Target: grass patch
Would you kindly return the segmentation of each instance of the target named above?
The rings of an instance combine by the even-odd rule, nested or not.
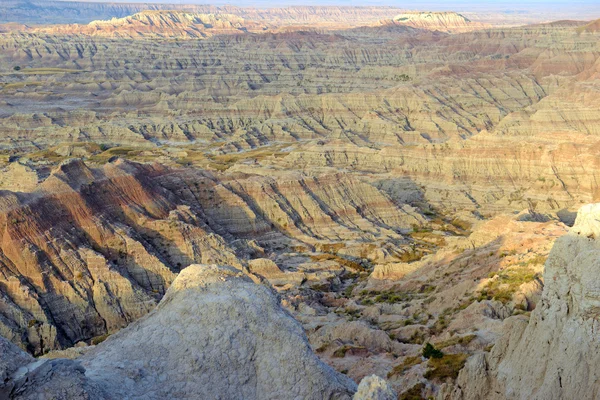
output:
[[[421,231],[417,232],[412,232],[409,236],[415,240],[417,240],[425,242],[430,243],[436,246],[445,246],[447,243],[444,236],[428,231]]]
[[[400,254],[399,259],[401,262],[408,263],[421,260],[426,254],[425,252],[419,249],[413,248],[409,250],[406,250]]]
[[[367,348],[360,346],[356,346],[344,345],[333,352],[332,356],[338,358],[344,358],[349,351],[358,350],[364,350]]]
[[[505,304],[511,301],[514,294],[518,289],[521,284],[533,281],[538,277],[538,274],[528,266],[532,264],[523,263],[524,266],[520,266],[503,270],[495,274],[496,278],[487,283],[487,284],[481,291],[477,300],[494,300],[499,301]]]
[[[344,258],[333,254],[326,253],[324,254],[310,255],[312,261],[332,261],[336,262],[342,266],[346,268],[361,272],[366,270],[361,264],[355,261]]]
[[[91,339],[91,344],[93,345],[97,345],[101,343],[107,339],[110,335],[109,333],[103,335],[97,336]]]
[[[364,304],[384,303],[393,304],[408,301],[412,299],[412,294],[399,292],[393,290],[385,291],[364,290],[360,292],[360,301]]]
[[[281,151],[286,145],[281,145],[277,146],[265,147],[237,153],[232,153],[209,156],[215,163],[220,164],[226,169],[239,162],[247,160],[254,160],[259,161],[269,157],[280,158],[287,156],[290,152]]]
[[[316,353],[322,353],[326,351],[330,344],[331,343],[326,343],[316,349],[315,350]]]
[[[5,84],[2,87],[2,89],[9,90],[14,90],[19,89],[30,86],[42,86],[43,82],[36,81],[33,81],[29,82],[17,82]]]
[[[472,223],[456,218],[454,218],[454,219],[450,221],[451,225],[460,230],[464,232],[468,232],[470,231],[472,227]]]
[[[20,69],[19,74],[26,75],[47,75],[63,73],[72,73],[82,72],[84,71],[75,69],[55,68],[27,68],[25,69]]]
[[[152,152],[155,148],[145,147],[136,148],[127,146],[116,146],[108,149],[98,154],[88,157],[89,161],[101,164],[108,162],[112,157],[119,157],[133,161],[146,162],[155,161],[159,154],[154,153],[146,156],[144,152]]]
[[[353,290],[356,288],[357,284],[356,283],[352,283],[354,284],[349,285],[343,292],[344,297],[349,298],[351,298]]]
[[[448,326],[450,322],[448,315],[443,313],[438,318],[434,325],[430,327],[430,332],[432,335],[436,335],[440,333],[445,330]]]
[[[418,383],[413,386],[407,391],[398,396],[398,400],[421,400],[425,397],[422,396],[422,392],[425,387],[425,383]]]
[[[468,344],[476,338],[477,338],[477,335],[473,334],[468,334],[470,335],[460,336],[455,336],[447,340],[441,342],[435,343],[436,348],[441,349],[459,344],[463,345],[467,345]]]
[[[394,367],[387,375],[388,379],[394,376],[401,375],[406,371],[416,365],[421,363],[421,356],[412,356],[404,359],[402,363]]]
[[[361,318],[362,313],[360,310],[356,309],[347,309],[339,310],[339,309],[335,311],[336,314],[341,315],[345,315],[351,321],[357,320]]]
[[[449,378],[454,380],[458,377],[459,372],[464,366],[468,355],[463,353],[457,354],[447,354],[440,358],[431,358],[428,363],[429,368],[424,375],[425,379],[432,380],[436,379],[443,381]]]
[[[311,289],[320,292],[327,292],[331,291],[331,285],[328,281],[327,283],[319,283],[315,284],[310,287]]]
[[[318,251],[325,253],[337,254],[338,251],[344,248],[345,248],[345,243],[327,243],[323,244],[318,244],[315,246]]]
[[[538,254],[520,265],[524,266],[539,265],[544,265],[547,259],[547,256],[540,255]]]

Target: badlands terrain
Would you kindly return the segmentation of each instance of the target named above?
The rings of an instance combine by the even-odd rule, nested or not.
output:
[[[410,10],[387,7],[295,7],[271,9],[182,5],[74,3],[7,0],[0,5],[0,258],[0,399],[315,398],[398,399],[584,399],[597,397],[598,303],[597,253],[600,237],[600,202],[600,20],[548,20],[545,15]]]

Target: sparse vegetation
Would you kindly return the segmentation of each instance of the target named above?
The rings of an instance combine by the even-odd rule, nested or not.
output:
[[[399,257],[400,261],[402,262],[409,263],[414,261],[418,261],[424,257],[425,253],[422,251],[416,248],[412,248],[402,252]]]
[[[385,303],[391,304],[403,302],[407,301],[413,298],[413,295],[410,293],[405,293],[393,290],[384,291],[364,290],[360,292],[360,300],[362,304]]]
[[[350,285],[344,290],[344,292],[343,293],[345,297],[350,298],[354,289],[358,285],[355,283]]]
[[[438,349],[443,349],[447,347],[453,346],[458,344],[462,345],[466,345],[473,341],[478,336],[474,334],[468,334],[470,335],[460,336],[455,336],[447,340],[440,342],[436,343],[435,346]]]
[[[425,342],[425,338],[426,338],[425,332],[418,330],[420,331],[415,331],[408,340],[399,340],[404,343],[418,344],[422,344]]]
[[[451,222],[452,225],[457,228],[461,230],[466,232],[470,231],[472,227],[472,223],[456,218],[454,218]]]
[[[332,356],[337,358],[341,358],[345,357],[348,352],[355,351],[362,351],[366,350],[366,348],[361,346],[358,346],[344,345],[333,352]]]
[[[447,354],[440,358],[430,358],[428,364],[429,368],[424,375],[425,378],[431,380],[438,380],[443,381],[449,378],[453,380],[457,378],[459,372],[464,366],[468,355],[463,353],[457,354]]]
[[[399,395],[398,400],[421,400],[423,399],[422,394],[423,389],[425,388],[425,384],[421,382],[420,382],[411,387],[409,390]]]
[[[341,315],[346,315],[350,321],[361,319],[360,318],[362,314],[360,309],[344,309],[342,310],[336,310],[335,313]]]
[[[402,363],[394,367],[387,375],[388,378],[398,375],[402,375],[402,374],[413,366],[421,363],[422,359],[420,356],[411,356],[405,358]]]
[[[346,268],[356,271],[366,271],[365,267],[356,261],[352,260],[339,256],[332,254],[327,253],[323,254],[311,255],[312,261],[333,261]]]
[[[481,291],[477,299],[478,300],[496,300],[506,304],[511,301],[515,292],[516,292],[521,284],[532,281],[537,278],[538,274],[529,267],[530,262],[518,266],[509,268],[492,274],[491,279]],[[537,263],[542,261],[542,258],[539,258],[533,262]]]
[[[395,75],[393,78],[393,80],[397,81],[406,82],[410,80],[412,78],[406,74],[398,74],[400,75]]]
[[[93,345],[97,345],[105,341],[110,335],[109,333],[101,335],[95,337],[91,339],[91,344]]]

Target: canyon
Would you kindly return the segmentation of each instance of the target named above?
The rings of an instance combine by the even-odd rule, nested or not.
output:
[[[599,190],[600,54],[598,20],[547,20],[545,15],[418,11],[387,7],[251,7],[109,3],[25,2],[10,0],[0,6],[0,77],[0,396],[11,399],[225,398],[452,399],[594,398],[597,388],[594,382],[596,307],[595,260]]]

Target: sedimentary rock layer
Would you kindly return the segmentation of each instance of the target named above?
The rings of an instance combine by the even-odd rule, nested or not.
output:
[[[32,193],[2,192],[0,218],[4,227],[0,247],[0,332],[16,343],[27,345],[36,354],[120,329],[151,310],[169,286],[181,268],[195,262],[217,262],[242,268],[245,259],[256,257],[282,246],[313,246],[321,242],[375,238],[398,242],[413,224],[421,224],[422,218],[411,208],[398,206],[376,188],[352,178],[335,175],[309,177],[298,174],[285,174],[276,179],[249,175],[222,176],[202,171],[183,170],[175,171],[156,165],[143,165],[117,161],[93,170],[78,160],[62,164]]]

